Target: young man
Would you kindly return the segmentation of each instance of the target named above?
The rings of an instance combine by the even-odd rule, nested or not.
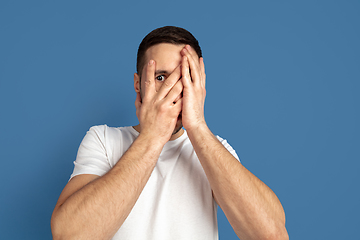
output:
[[[132,127],[112,128],[105,125],[92,127],[84,138],[79,148],[74,170],[70,180],[61,194],[54,210],[51,223],[54,239],[218,239],[216,215],[217,204],[222,208],[237,235],[242,239],[287,239],[284,211],[277,197],[268,187],[245,168],[238,160],[236,153],[226,141],[213,135],[207,126],[204,118],[205,84],[205,74],[204,63],[198,42],[191,33],[181,28],[173,27],[163,27],[153,31],[144,38],[138,49],[137,71],[134,75],[134,86],[137,97],[135,103],[139,125]]]

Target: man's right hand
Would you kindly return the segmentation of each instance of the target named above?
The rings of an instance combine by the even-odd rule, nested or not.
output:
[[[143,84],[142,87],[142,95],[137,92],[137,97],[135,102],[136,112],[141,128],[140,135],[152,137],[156,136],[158,143],[163,145],[170,139],[175,127],[180,113],[182,109],[182,99],[181,94],[183,90],[182,81],[179,81],[181,77],[181,72],[180,65],[165,79],[158,91],[156,90],[155,75],[155,60],[150,60],[149,63],[144,66],[142,77]]]

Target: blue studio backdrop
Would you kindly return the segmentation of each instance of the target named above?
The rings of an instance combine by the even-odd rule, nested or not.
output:
[[[0,185],[0,239],[51,239],[50,220],[53,208],[72,171],[78,147],[87,130],[93,125],[128,126],[137,124],[134,105],[133,74],[135,70],[137,46],[147,33],[160,26],[173,25],[186,28],[197,37],[203,50],[207,79],[207,94],[205,112],[207,122],[213,132],[227,139],[234,148],[245,166],[269,186],[277,194],[285,209],[287,220],[286,226],[291,239],[358,239],[359,214],[360,124],[359,104],[360,100],[360,1],[352,1],[142,1],[15,1],[1,0],[0,5],[0,156],[1,164]],[[237,239],[223,213],[219,211],[219,239]]]

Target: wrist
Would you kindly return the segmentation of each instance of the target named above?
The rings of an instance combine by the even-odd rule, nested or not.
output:
[[[170,137],[164,136],[160,136],[159,134],[155,134],[151,132],[141,131],[139,134],[138,138],[137,136],[138,141],[145,145],[147,145],[150,147],[154,149],[160,149],[160,151],[161,151],[163,147],[169,139],[168,138]]]
[[[161,134],[157,134],[153,132],[155,131],[147,131],[146,129],[142,129],[140,124],[137,125],[132,127],[139,133],[137,139],[142,140],[141,142],[144,142],[149,144],[150,146],[162,148],[166,143],[169,140],[167,136],[161,136]]]
[[[157,162],[157,160],[160,155],[164,145],[154,137],[151,137],[143,133],[140,133],[133,143],[132,146],[134,146],[138,149],[137,152],[144,156],[147,156],[146,159],[152,159]]]
[[[211,133],[211,132],[207,125],[205,121],[203,121],[199,123],[195,125],[195,124],[190,127],[186,129],[189,136],[189,137],[202,135],[207,133]]]

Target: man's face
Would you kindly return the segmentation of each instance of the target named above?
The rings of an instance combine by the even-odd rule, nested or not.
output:
[[[158,91],[166,78],[174,71],[176,67],[180,65],[182,57],[180,52],[184,47],[186,45],[177,45],[166,43],[161,43],[151,47],[146,51],[145,56],[145,64],[147,64],[150,60],[154,60],[156,64],[155,65],[156,69],[155,70],[155,77],[154,75],[156,91]],[[145,91],[145,87],[144,80],[140,81],[139,75],[135,74],[134,81],[135,92],[140,92],[142,98]],[[173,134],[177,133],[182,127],[181,114],[180,114],[174,130]],[[141,79],[145,79],[145,74],[143,70],[142,73]]]

